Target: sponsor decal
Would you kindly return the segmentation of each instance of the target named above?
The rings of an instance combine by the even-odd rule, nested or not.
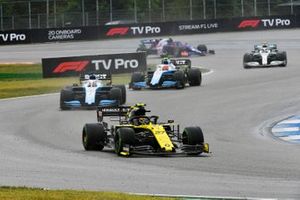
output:
[[[187,51],[182,51],[181,54],[182,57],[188,57],[189,55]]]
[[[133,35],[137,35],[138,33],[138,35],[147,34],[157,34],[161,33],[161,29],[160,27],[146,26],[138,26],[136,27],[131,27],[131,28]]]
[[[82,31],[81,29],[62,29],[60,30],[49,30],[48,33],[48,38],[50,41],[53,40],[62,40],[75,39],[76,35],[79,35],[83,32]]]
[[[129,27],[115,27],[117,28],[113,28],[109,29],[109,30],[106,34],[107,36],[122,35],[126,35],[128,33]]]
[[[248,28],[248,27],[252,28],[256,28],[260,26],[261,25],[266,28],[279,27],[286,27],[291,26],[291,21],[290,19],[274,18],[269,18],[265,19],[261,19],[243,20],[238,26],[238,28],[242,29],[243,28]]]
[[[136,71],[145,71],[147,67],[146,58],[146,54],[142,52],[140,53],[112,54],[102,55],[77,56],[73,57],[46,58],[42,58],[43,74],[44,78],[52,77],[75,76],[79,76],[83,71],[86,76],[90,73],[97,74],[107,74],[128,73]],[[102,78],[108,78],[107,76],[103,75]]]
[[[91,63],[93,63],[95,66],[95,70],[100,70],[101,66],[102,67],[106,70],[110,70],[112,67],[112,66],[117,70],[120,68],[128,69],[130,68],[134,69],[138,67],[139,65],[139,63],[137,59],[128,60],[121,58],[117,58],[113,59],[109,59],[105,60],[106,59],[100,60],[92,60]]]
[[[245,28],[250,27],[255,28],[259,25],[260,21],[261,20],[244,20],[239,24],[238,28]]]
[[[65,62],[61,63],[56,67],[55,68],[53,71],[53,73],[63,73],[67,71],[74,71],[79,72],[81,71],[88,65],[89,61],[72,61],[68,62]]]
[[[219,25],[218,23],[204,23],[200,24],[191,24],[183,25],[179,25],[179,27],[178,27],[180,31],[187,30],[194,30],[209,29],[216,29],[220,26]]]
[[[0,41],[7,42],[14,42],[25,41],[26,39],[26,34],[10,33],[3,33],[5,34],[0,34]]]
[[[111,28],[107,31],[106,36],[125,35],[129,34],[132,35],[142,35],[153,34],[157,34],[161,33],[161,28],[156,26],[157,27],[151,26],[135,26],[131,27],[117,27]]]
[[[277,18],[275,19],[263,19],[261,20],[265,28],[266,27],[279,27],[290,26],[291,24],[291,20],[289,19],[285,19]]]

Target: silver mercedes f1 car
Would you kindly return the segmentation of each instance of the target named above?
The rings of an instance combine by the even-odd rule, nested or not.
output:
[[[284,51],[279,51],[276,44],[270,44],[264,43],[262,44],[254,45],[254,50],[249,53],[244,54],[243,61],[243,65],[245,69],[249,68],[258,67],[267,67],[278,66],[285,67],[287,64],[287,53]]]

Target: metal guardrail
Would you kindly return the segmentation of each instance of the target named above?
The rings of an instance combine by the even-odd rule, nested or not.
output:
[[[79,0],[81,7],[71,13],[68,9],[66,1],[60,0],[22,0],[20,1],[3,1],[0,4],[0,30],[33,29],[69,27],[87,26],[102,25],[110,21],[116,21],[120,23],[135,23],[177,21],[189,20],[208,19],[226,18],[250,16],[292,15],[299,13],[300,7],[300,0],[241,0],[231,1],[234,3],[229,3],[223,0],[183,0],[179,1],[161,0],[159,7],[153,3],[152,0],[134,0],[134,3],[130,9],[122,10],[114,8],[114,0],[104,1],[110,5],[104,6],[103,1],[99,0],[89,1],[83,0]],[[9,15],[7,9],[12,8],[18,9],[19,13],[21,8],[23,10],[22,15]],[[12,9],[12,13],[16,13]]]

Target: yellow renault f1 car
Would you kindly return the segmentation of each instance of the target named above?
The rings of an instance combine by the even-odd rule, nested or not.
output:
[[[103,107],[98,107],[97,112],[97,117],[98,123],[90,123],[84,125],[82,133],[82,142],[85,150],[97,150],[101,151],[104,147],[113,148],[118,155],[123,156],[129,156],[133,154],[165,155],[178,154],[197,155],[203,153],[209,153],[209,145],[205,143],[202,131],[200,127],[186,127],[181,134],[179,125],[174,124],[174,120],[170,120],[166,123],[158,123],[158,116],[146,116],[146,113],[151,111],[145,109],[146,104],[137,104],[133,106]],[[117,125],[108,126],[108,123],[103,121],[105,117],[116,118],[118,123]]]

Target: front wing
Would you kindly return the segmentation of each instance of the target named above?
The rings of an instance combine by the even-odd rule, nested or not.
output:
[[[201,145],[200,144],[194,145],[176,145],[176,149],[175,147],[174,151],[166,151],[154,149],[153,147],[149,145],[137,146],[127,146],[123,147],[123,151],[122,151],[121,155],[125,156],[129,156],[130,154],[147,155],[157,155],[161,156],[166,155],[197,155],[203,153],[210,153],[209,148],[209,144],[207,143],[205,143]]]

